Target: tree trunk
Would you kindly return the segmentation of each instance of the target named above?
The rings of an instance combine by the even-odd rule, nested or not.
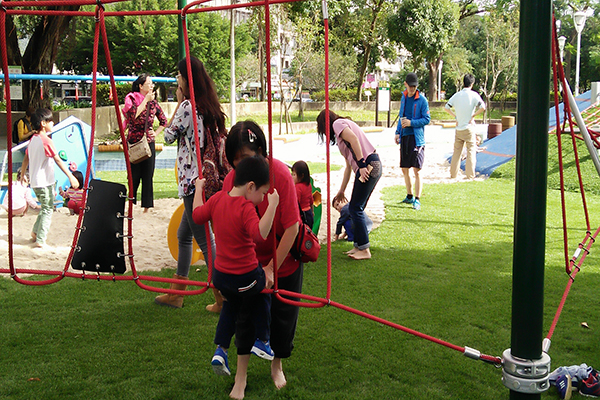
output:
[[[58,46],[72,18],[71,16],[45,15],[41,20],[30,39],[22,59],[22,67],[24,73],[42,74],[48,74],[52,72],[52,68],[57,55]],[[51,101],[49,97],[49,81],[44,81],[42,86],[44,95],[42,100],[41,95],[39,82],[23,80],[23,102],[26,107],[51,107]],[[72,11],[77,11],[80,6],[66,6],[62,7],[49,7],[48,9]]]
[[[365,49],[364,56],[359,73],[359,77],[356,98],[358,101],[362,101],[362,87],[364,80],[365,75],[369,60],[372,47],[371,44],[365,44]]]
[[[437,97],[437,78],[439,66],[442,56],[440,55],[437,59],[432,62],[428,60],[427,66],[428,64],[429,80],[429,87],[427,93],[427,97],[429,101],[440,100]]]

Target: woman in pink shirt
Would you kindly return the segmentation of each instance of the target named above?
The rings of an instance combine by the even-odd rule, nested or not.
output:
[[[364,209],[382,173],[382,167],[380,159],[374,147],[367,138],[363,130],[350,119],[341,117],[329,110],[329,127],[326,126],[326,110],[323,110],[317,118],[318,132],[321,140],[325,141],[327,131],[329,131],[329,138],[330,144],[337,145],[341,153],[346,158],[346,166],[341,186],[333,201],[346,201],[345,191],[350,179],[351,174],[354,173],[355,177],[349,206],[351,218],[354,225],[354,247],[346,253],[352,258],[358,260],[371,258],[369,238]]]

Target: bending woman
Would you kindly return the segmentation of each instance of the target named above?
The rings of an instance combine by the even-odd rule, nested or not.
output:
[[[329,130],[330,138],[330,144],[337,145],[346,162],[346,166],[341,186],[333,201],[346,202],[345,191],[350,179],[351,173],[354,172],[355,176],[351,198],[349,204],[349,209],[354,228],[354,247],[346,253],[353,259],[367,259],[371,258],[369,238],[364,209],[382,173],[382,167],[380,159],[373,146],[369,141],[361,128],[351,120],[339,116],[330,110],[329,117],[330,126],[326,127],[326,110],[323,110],[317,118],[318,132],[321,140],[325,141],[327,129]]]
[[[268,282],[273,282],[274,268],[278,269],[278,288],[300,293],[302,288],[303,272],[303,264],[299,260],[295,260],[289,253],[297,234],[300,220],[295,186],[288,167],[279,160],[273,159],[271,169],[274,184],[270,189],[269,193],[276,189],[280,198],[269,237],[256,245],[257,258],[262,265]],[[271,364],[271,375],[275,385],[279,389],[286,385],[286,379],[282,367],[282,360],[291,356],[299,311],[299,307],[283,303],[273,296],[271,308],[271,346],[275,356]],[[234,168],[225,179],[223,189],[229,191],[233,186],[236,165],[244,158],[257,155],[267,156],[267,147],[265,135],[259,126],[251,121],[241,121],[232,127],[226,141],[225,150],[228,161]],[[230,397],[237,399],[243,398],[246,385],[247,371],[251,350],[255,340],[253,327],[248,314],[241,311],[236,328],[236,344],[238,357],[235,381]],[[267,198],[257,207],[260,216],[264,215],[268,205]],[[276,250],[278,266],[273,266],[273,254]],[[277,248],[273,249],[273,234],[277,239]]]
[[[132,144],[138,142],[146,135],[152,153],[151,157],[137,164],[131,164],[131,169],[133,185],[133,191],[132,195],[134,204],[136,204],[137,196],[137,191],[141,180],[142,185],[141,206],[146,213],[154,205],[153,198],[153,178],[155,166],[156,151],[155,150],[155,139],[156,135],[160,134],[167,124],[167,119],[163,111],[158,103],[155,99],[154,86],[151,77],[145,74],[141,74],[132,84],[132,92],[125,97],[125,103],[123,110],[128,128],[127,143]],[[159,121],[159,126],[156,132],[153,129],[153,122],[156,117]],[[145,131],[147,125],[148,131]]]
[[[226,135],[225,122],[225,116],[220,105],[213,81],[208,75],[201,61],[191,56],[192,77],[196,106],[196,110],[192,109],[190,97],[186,59],[180,60],[178,64],[179,74],[177,78],[178,85],[177,94],[178,105],[168,127],[164,131],[164,139],[167,144],[178,142],[177,164],[178,182],[178,196],[183,199],[185,209],[177,232],[178,244],[178,258],[175,279],[188,279],[193,249],[192,245],[195,238],[204,255],[208,255],[208,249],[205,225],[199,225],[195,224],[192,217],[195,188],[194,181],[199,176],[193,117],[197,120],[199,143],[202,148],[206,140],[205,135],[209,129],[222,135]],[[156,303],[180,309],[183,305],[183,295],[166,294],[155,298]],[[210,237],[212,259],[207,264],[209,269],[213,267],[216,250],[214,239],[211,230]],[[185,290],[188,285],[172,284],[170,289]],[[222,307],[221,297],[216,290],[217,303],[214,307]]]

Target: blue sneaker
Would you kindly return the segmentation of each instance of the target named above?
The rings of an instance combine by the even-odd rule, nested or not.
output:
[[[410,199],[407,195],[403,201],[402,199],[402,203],[411,204],[413,204],[415,200],[415,198],[414,197],[410,197]]]
[[[572,383],[571,376],[567,374],[561,375],[556,378],[555,386],[559,395],[561,399],[565,399],[567,400],[571,399],[572,391]]]
[[[582,380],[579,385],[579,393],[584,396],[596,397],[600,397],[600,381],[598,373],[596,370],[592,370],[589,375],[587,379]]]
[[[420,210],[421,208],[420,201],[417,199],[415,199],[413,203],[413,209],[416,210]]]
[[[261,358],[268,360],[274,360],[274,353],[270,346],[270,341],[264,342],[257,338],[250,352]]]
[[[230,376],[231,374],[230,370],[228,366],[228,360],[227,353],[222,347],[218,346],[211,361],[211,365],[214,371],[217,375]]]

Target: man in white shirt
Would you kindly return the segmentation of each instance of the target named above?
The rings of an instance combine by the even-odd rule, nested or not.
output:
[[[451,162],[450,173],[452,179],[456,178],[460,164],[463,148],[466,144],[467,155],[465,169],[466,179],[473,179],[475,176],[476,154],[477,147],[474,116],[484,113],[486,106],[479,94],[472,90],[475,79],[472,74],[466,74],[463,79],[464,88],[452,96],[445,106],[445,111],[456,118],[457,124],[455,137],[454,150]],[[456,111],[451,111],[453,106]]]

